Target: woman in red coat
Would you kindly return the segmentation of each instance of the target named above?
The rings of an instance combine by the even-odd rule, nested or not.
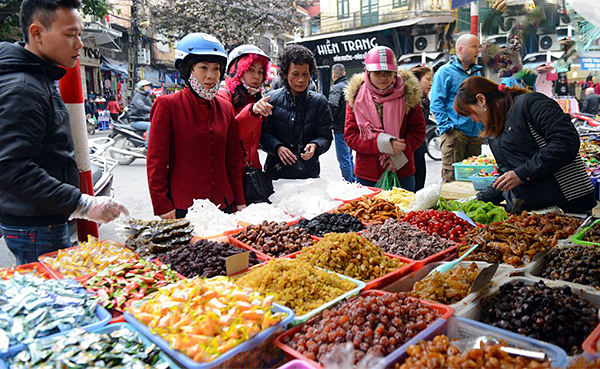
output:
[[[220,79],[225,68],[227,55],[221,43],[215,37],[202,33],[193,33],[186,36],[178,43],[175,58],[175,64],[186,84],[184,90],[170,95],[158,97],[151,110],[151,130],[147,158],[147,171],[149,187],[154,213],[164,219],[183,218],[195,199],[208,199],[226,212],[232,212],[246,206],[242,185],[242,173],[243,159],[234,109],[228,99],[218,95]]]
[[[262,128],[262,117],[271,114],[272,106],[268,103],[269,97],[262,97],[264,83],[267,77],[270,59],[259,47],[252,45],[242,45],[233,49],[230,53],[227,68],[228,74],[225,80],[225,87],[218,91],[220,95],[230,100],[235,110],[240,139],[244,148],[245,162],[249,166],[261,169],[258,152]]]
[[[363,74],[354,75],[349,83],[346,93],[348,103],[346,114],[344,137],[350,148],[356,151],[356,163],[354,172],[359,183],[372,187],[386,170],[395,171],[403,188],[414,192],[415,180],[414,152],[425,139],[426,131],[424,116],[420,104],[422,92],[418,81],[409,71],[397,69],[396,57],[390,48],[379,46],[369,51],[365,58],[365,70]]]

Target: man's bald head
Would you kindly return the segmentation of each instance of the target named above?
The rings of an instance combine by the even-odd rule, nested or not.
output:
[[[479,52],[479,39],[475,35],[469,34],[464,34],[459,37],[456,42],[456,53],[463,66],[467,67],[475,63],[476,59]]]

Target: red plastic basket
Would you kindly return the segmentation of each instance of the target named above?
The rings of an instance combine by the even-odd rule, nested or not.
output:
[[[285,339],[294,335],[302,329],[304,325],[312,322],[318,318],[323,313],[321,313],[308,321],[289,330],[288,330],[280,335],[275,339],[275,345],[281,349],[289,359],[299,359],[304,361],[317,368],[324,369],[323,365],[308,358],[284,343]],[[454,309],[448,306],[425,300],[419,300],[425,305],[432,307],[440,313],[439,319],[447,320],[453,315]],[[392,293],[378,290],[362,291],[358,296],[366,296],[373,295],[380,296]],[[345,304],[352,302],[356,297],[355,297],[341,303]]]
[[[582,346],[584,352],[592,354],[597,354],[598,352],[597,346],[600,336],[600,323],[586,339],[583,343]]]
[[[56,279],[63,279],[67,278],[58,271],[54,269],[49,265],[45,263],[42,259],[47,257],[51,258],[55,258],[58,254],[59,251],[55,251],[53,252],[47,253],[39,256],[38,259],[41,264],[52,274],[53,274]],[[72,247],[67,248],[60,250],[63,251],[70,250],[78,247],[80,246],[74,246]]]
[[[39,262],[30,263],[21,265],[13,267],[0,269],[1,271],[8,270],[13,270],[13,272],[18,272],[24,274],[30,273],[33,269],[37,269],[38,275],[43,278],[48,279],[57,279],[51,271],[50,271],[43,265]]]

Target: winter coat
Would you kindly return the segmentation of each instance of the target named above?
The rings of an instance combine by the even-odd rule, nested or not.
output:
[[[131,102],[129,106],[128,116],[130,122],[141,121],[150,121],[150,113],[152,105],[152,102],[149,95],[146,95],[139,91],[135,91],[134,95]]]
[[[344,76],[335,81],[333,88],[332,88],[328,99],[330,108],[333,118],[333,131],[336,133],[343,133],[345,124],[345,113],[346,107],[345,90],[348,85],[348,79]]]
[[[344,137],[350,148],[356,151],[355,176],[371,181],[377,181],[385,170],[380,164],[379,159],[380,152],[377,143],[377,138],[379,134],[372,139],[366,140],[360,137],[359,128],[353,110],[355,99],[364,81],[364,74],[356,74],[351,79],[346,92],[347,105]],[[405,88],[405,96],[406,112],[401,130],[395,137],[405,139],[407,148],[403,151],[409,161],[397,171],[398,178],[413,176],[415,172],[413,152],[425,141],[426,131],[424,116],[420,104],[422,92],[419,82],[409,71],[401,69],[398,76],[402,78]]]
[[[262,169],[260,162],[258,151],[262,128],[262,116],[256,115],[252,112],[252,106],[258,100],[253,96],[245,92],[241,92],[245,94],[246,104],[237,108],[234,106],[237,124],[239,131],[239,137],[243,146],[246,156],[245,160],[249,165],[258,169]],[[219,95],[227,99],[231,102],[232,98],[231,94],[224,88],[219,91]]]
[[[500,174],[513,170],[524,183],[512,190],[515,196],[525,201],[523,210],[538,209],[556,205],[569,212],[583,213],[596,205],[593,187],[579,155],[579,136],[569,118],[554,100],[539,93],[528,93],[515,97],[513,106],[508,115],[504,129],[498,137],[489,137],[488,142],[498,164]]]
[[[157,98],[151,112],[151,129],[147,157],[147,171],[150,194],[155,215],[161,215],[176,209],[188,209],[192,204],[194,199],[207,199],[222,208],[232,205],[244,205],[245,201],[242,185],[243,159],[234,109],[228,99],[220,95],[209,101],[196,96],[187,87],[182,91]]]
[[[431,110],[437,122],[440,135],[454,129],[459,131],[470,137],[477,137],[482,129],[482,124],[474,121],[467,117],[460,116],[453,108],[454,101],[461,83],[466,79],[472,76],[481,76],[482,67],[478,65],[472,66],[469,73],[465,70],[455,54],[448,63],[439,68],[434,77],[431,92]]]
[[[581,111],[583,113],[591,114],[595,115],[598,114],[600,107],[600,96],[595,94],[590,94],[584,98]]]
[[[16,226],[44,226],[64,223],[75,209],[81,196],[78,171],[74,156],[74,149],[70,127],[68,112],[58,92],[55,82],[66,74],[64,69],[46,62],[17,44],[6,43],[0,43],[0,223]]]
[[[283,178],[296,179],[315,178],[319,177],[320,171],[319,156],[323,154],[329,149],[333,137],[331,131],[332,119],[327,100],[324,95],[308,90],[293,97],[287,86],[268,93],[271,98],[269,102],[273,107],[272,114],[263,123],[261,139],[262,148],[268,155],[265,164],[265,171],[270,174],[273,179]],[[297,157],[297,164],[289,166],[284,165],[279,159],[277,150],[280,146],[284,146],[291,150]],[[302,160],[299,155],[308,143],[315,143],[317,148],[313,157],[307,161]],[[298,170],[299,165],[304,166],[305,170]]]

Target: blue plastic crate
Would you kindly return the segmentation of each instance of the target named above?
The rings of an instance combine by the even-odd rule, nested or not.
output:
[[[535,351],[543,351],[547,356],[551,363],[552,367],[565,367],[567,362],[567,356],[565,351],[557,346],[524,336],[502,329],[486,324],[469,319],[460,317],[451,317],[443,328],[436,331],[434,326],[429,327],[408,343],[415,344],[424,339],[429,340],[440,334],[444,334],[451,339],[475,339],[481,336],[490,336],[495,338],[504,340],[507,345],[524,349]],[[398,358],[397,362],[401,360],[405,357],[406,349],[403,356]],[[426,337],[417,339],[418,336]]]
[[[473,186],[476,191],[483,191],[489,187],[492,186],[498,177],[497,176],[487,177],[483,177],[475,175],[474,175],[470,177],[470,178],[472,182]]]
[[[111,314],[104,308],[98,304],[95,309],[95,313],[99,321],[82,327],[85,331],[89,332],[107,325],[112,318]],[[24,344],[17,344],[9,347],[6,352],[0,352],[0,359],[4,359],[8,357],[11,357],[25,348],[27,346]],[[57,333],[47,336],[38,338],[40,339],[53,338],[51,337],[63,336],[73,330],[71,329],[65,331]]]
[[[487,172],[491,172],[495,169],[495,165],[474,165],[457,163],[453,163],[452,166],[454,167],[455,177],[455,181],[471,181],[471,177],[476,174],[483,170]]]
[[[294,320],[294,312],[290,309],[284,306],[273,303],[272,311],[276,313],[281,312],[287,314],[285,318],[277,324],[259,333],[253,337],[230,350],[212,361],[203,363],[197,362],[180,351],[172,349],[167,341],[157,335],[153,334],[148,327],[137,320],[134,316],[127,312],[124,315],[127,322],[128,322],[151,341],[156,344],[171,357],[185,368],[192,369],[207,369],[216,367],[239,354],[253,349],[261,344],[273,335],[281,330],[285,330],[290,323]]]
[[[146,347],[153,343],[147,338],[143,335],[138,332],[134,327],[127,323],[115,323],[90,331],[92,333],[109,333],[123,328],[133,332],[137,335],[136,336]],[[160,360],[169,363],[171,369],[180,369],[180,367],[161,350],[159,356]],[[6,360],[0,360],[0,369],[4,369],[8,367]],[[52,339],[52,337],[46,337],[41,340],[45,340]],[[17,354],[19,352],[15,352],[11,357]],[[21,348],[24,349],[25,347]]]

